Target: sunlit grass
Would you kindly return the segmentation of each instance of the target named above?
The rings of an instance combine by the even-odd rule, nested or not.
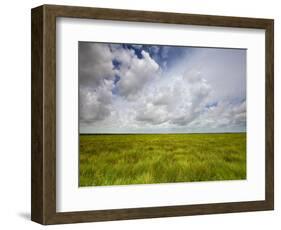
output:
[[[163,183],[204,181],[231,180],[237,180],[246,179],[246,133],[233,133],[229,134],[144,134],[122,135],[80,135],[79,174],[79,186],[112,185],[144,184]]]

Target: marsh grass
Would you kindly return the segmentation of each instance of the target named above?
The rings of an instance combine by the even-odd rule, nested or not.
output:
[[[80,135],[79,174],[79,186],[117,185],[162,183],[181,182],[209,181],[228,180],[237,180],[246,179],[246,133],[233,133],[229,134],[159,134],[93,135]]]

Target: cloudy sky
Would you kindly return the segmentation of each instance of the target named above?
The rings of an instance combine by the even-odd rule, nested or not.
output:
[[[240,49],[205,48],[150,45],[117,44],[84,42],[79,42],[79,119],[80,133],[181,133],[204,132],[246,132],[246,50]]]

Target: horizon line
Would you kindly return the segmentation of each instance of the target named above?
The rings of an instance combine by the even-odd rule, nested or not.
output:
[[[173,134],[225,134],[242,133],[248,133],[245,131],[240,131],[238,132],[198,132],[182,133],[79,133],[79,135],[137,135],[144,134],[149,135],[158,134],[162,135]]]

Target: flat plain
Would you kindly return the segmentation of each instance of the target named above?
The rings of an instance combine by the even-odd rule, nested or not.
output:
[[[142,184],[185,182],[211,181],[228,180],[239,180],[246,179],[246,133],[207,133],[203,134],[88,134],[80,134],[79,173],[79,186],[94,186],[117,185]]]

